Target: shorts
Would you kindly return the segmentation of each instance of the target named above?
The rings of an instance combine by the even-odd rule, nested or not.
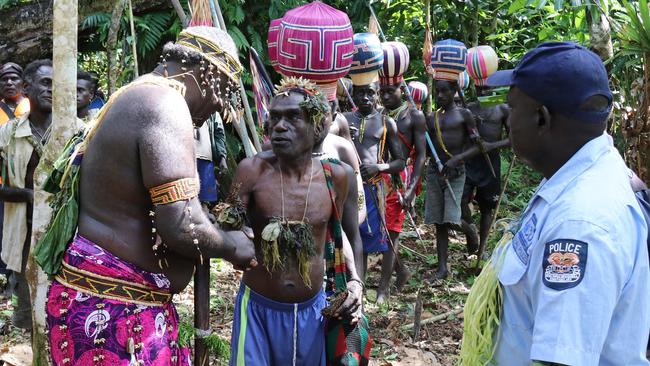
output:
[[[286,303],[278,302],[258,294],[242,283],[236,301],[231,342],[231,366],[286,366],[290,365],[313,366],[325,366],[326,362],[325,331],[325,319],[321,314],[321,310],[327,306],[325,294],[322,290],[311,299],[301,303]]]
[[[388,251],[388,240],[386,232],[382,227],[382,209],[376,205],[383,202],[383,194],[379,194],[381,191],[381,184],[377,185],[369,184],[364,184],[364,191],[366,207],[366,220],[360,224],[359,229],[363,245],[364,253],[372,253]]]
[[[217,183],[214,170],[214,163],[209,160],[197,159],[197,169],[199,177],[200,183],[200,189],[198,197],[201,202],[216,202],[218,198],[217,189]]]
[[[448,178],[455,200],[450,196],[444,177],[439,174],[434,164],[429,164],[427,170],[427,181],[425,203],[425,224],[461,224],[461,210],[460,206],[465,180],[465,170],[464,165],[457,167],[455,172]]]
[[[475,199],[478,204],[480,209],[492,210],[496,208],[501,189],[500,179],[491,178],[486,185],[482,186],[477,185],[467,176],[463,193],[463,199],[469,202]],[[473,195],[475,187],[477,192]]]
[[[393,186],[390,174],[384,174],[384,180],[389,190],[386,199],[386,215],[385,213],[387,229],[392,232],[400,233],[403,227],[403,223],[405,219],[405,212],[400,202],[399,197]],[[404,170],[399,173],[403,184],[406,186],[410,180],[413,172],[413,165],[408,165]],[[420,194],[421,190],[421,181],[416,184],[416,196]],[[404,195],[404,190],[400,190],[400,194]]]

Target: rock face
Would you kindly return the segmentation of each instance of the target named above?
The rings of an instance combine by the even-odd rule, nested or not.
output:
[[[23,66],[36,59],[43,58],[51,58],[53,45],[52,38],[52,28],[53,0],[33,0],[20,5],[0,9],[0,64],[9,61],[15,62]],[[115,0],[79,0],[79,23],[88,15],[97,12],[110,11]],[[163,0],[133,0],[134,12],[141,13],[156,9],[171,8],[170,2]]]

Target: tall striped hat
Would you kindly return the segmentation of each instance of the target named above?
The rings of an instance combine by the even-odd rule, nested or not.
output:
[[[425,101],[428,96],[428,90],[427,85],[421,82],[417,81],[412,81],[407,84],[414,102],[418,105],[421,105]]]
[[[315,1],[288,11],[282,18],[278,42],[278,63],[282,74],[286,76],[302,76],[318,83],[331,83],[342,77],[346,76],[350,69],[354,49],[353,42],[353,30],[347,14],[321,2]]]
[[[271,20],[268,31],[267,45],[269,57],[271,64],[275,71],[279,72],[280,71],[278,63],[278,39],[280,31],[281,26],[282,18],[281,18]]]
[[[492,47],[485,45],[475,47],[468,49],[467,64],[467,71],[469,75],[474,81],[477,86],[484,86],[488,77],[498,70],[498,57],[495,51]]]
[[[392,85],[401,83],[403,80],[403,75],[408,68],[410,58],[408,48],[402,42],[387,42],[382,43],[382,47],[384,55],[384,61],[383,66],[379,71],[380,84],[385,85]]]
[[[467,71],[463,71],[462,73],[458,74],[458,80],[457,80],[459,88],[462,90],[466,90],[469,87],[470,83],[470,79],[469,75]]]
[[[431,66],[435,72],[435,79],[437,80],[458,81],[458,74],[462,73],[466,68],[467,56],[467,50],[464,43],[451,39],[436,42],[433,48],[431,59]]]
[[[372,33],[358,33],[354,35],[354,51],[353,62],[350,71],[350,77],[355,85],[367,85],[376,81],[378,77],[378,71],[382,68],[384,61],[384,55],[380,41],[376,34]]]

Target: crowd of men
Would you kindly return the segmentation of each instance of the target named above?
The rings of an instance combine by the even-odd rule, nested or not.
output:
[[[532,361],[571,365],[648,364],[641,352],[649,334],[647,227],[629,186],[627,169],[603,132],[612,101],[604,68],[588,50],[574,44],[558,43],[534,49],[513,74],[502,75],[496,84],[512,86],[508,105],[487,107],[456,101],[461,91],[456,81],[435,82],[435,111],[427,115],[407,101],[402,79],[380,78],[379,82],[352,85],[351,100],[328,101],[316,85],[302,78],[283,79],[272,102],[265,130],[269,142],[265,150],[240,162],[233,178],[232,219],[221,219],[225,211],[210,213],[217,200],[218,173],[226,169],[222,119],[229,120],[240,107],[234,92],[242,70],[234,44],[227,34],[210,27],[189,27],[163,49],[162,62],[151,72],[117,91],[98,114],[93,101],[99,100],[96,77],[84,71],[78,72],[78,130],[91,123],[70,162],[80,166],[78,231],[68,246],[48,293],[47,322],[53,364],[191,364],[187,349],[178,345],[178,317],[170,297],[186,288],[197,263],[212,257],[223,258],[244,272],[236,303],[231,345],[232,365],[326,365],[326,321],[322,314],[334,289],[326,262],[330,248],[340,248],[346,266],[345,296],[330,313],[361,322],[368,253],[383,253],[377,303],[388,301],[393,271],[399,292],[412,276],[399,252],[400,232],[415,214],[414,203],[426,181],[424,223],[435,225],[438,280],[449,276],[448,249],[450,229],[466,232],[468,255],[485,245],[501,188],[499,149],[512,143],[517,155],[546,177],[519,223],[499,277],[505,289],[500,340],[494,356],[499,365],[521,365]],[[17,301],[12,320],[13,326],[31,329],[30,297],[24,273],[30,249],[35,168],[50,134],[52,107],[52,62],[38,59],[24,68],[8,61],[0,70],[0,147],[3,161],[1,198],[4,202],[2,254]],[[560,80],[538,63],[546,56],[548,65],[565,60],[568,54],[593,73],[574,83]],[[475,201],[482,215],[477,234],[468,203]],[[550,97],[546,91],[560,89],[561,82],[569,89]],[[599,290],[599,297],[590,296],[588,288]],[[435,163],[433,154],[441,160],[442,170]]]

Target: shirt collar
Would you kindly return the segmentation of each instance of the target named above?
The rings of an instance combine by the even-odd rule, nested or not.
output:
[[[32,136],[32,132],[29,120],[29,113],[27,113],[22,116],[18,118],[16,130],[13,137],[18,138]]]
[[[593,165],[602,155],[610,150],[611,144],[606,134],[602,135],[589,141],[578,150],[550,179],[545,179],[541,182],[536,194],[548,203],[553,202],[564,190],[568,186],[579,176]]]

